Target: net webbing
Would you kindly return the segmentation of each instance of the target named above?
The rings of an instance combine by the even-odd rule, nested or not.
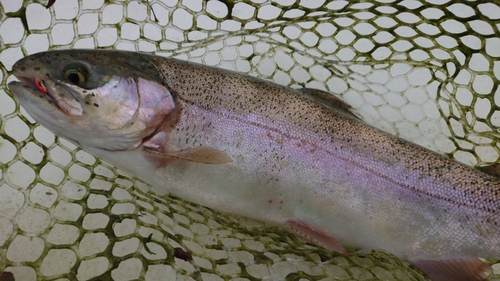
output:
[[[228,1],[176,0],[148,1],[58,0],[47,10],[48,1],[0,0],[0,261],[1,281],[9,280],[11,274],[18,280],[378,280],[426,280],[418,271],[389,254],[378,251],[363,251],[331,258],[331,253],[308,243],[279,228],[266,226],[258,222],[213,211],[153,190],[138,179],[97,159],[37,125],[13,99],[5,84],[13,78],[10,72],[13,63],[26,55],[50,49],[69,48],[107,48],[150,52],[240,71],[292,87],[310,87],[324,89],[339,95],[356,109],[366,122],[471,165],[493,164],[499,159],[500,95],[500,4],[496,1],[410,1],[372,0],[360,2],[339,1],[259,0]]]

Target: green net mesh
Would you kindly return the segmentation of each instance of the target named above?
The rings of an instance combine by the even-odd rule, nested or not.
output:
[[[324,89],[339,95],[354,108],[366,122],[470,165],[478,166],[494,163],[499,160],[500,94],[500,2],[435,0],[419,1],[370,0],[360,2],[313,0],[244,0],[240,1],[166,0],[151,1],[57,0],[48,10],[46,1],[0,0],[0,262],[0,280],[239,280],[426,280],[418,271],[389,254],[377,251],[354,251],[348,256],[335,256],[281,229],[250,220],[221,213],[160,193],[133,176],[104,163],[36,124],[12,97],[5,84],[13,78],[10,71],[14,62],[30,53],[59,48],[106,48],[151,52],[243,72],[292,87],[310,87]],[[491,260],[495,273],[500,273],[500,265]]]

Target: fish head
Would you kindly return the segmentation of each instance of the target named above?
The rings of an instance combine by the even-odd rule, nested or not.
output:
[[[15,63],[13,67],[13,73],[20,81],[9,82],[9,88],[19,102],[34,119],[57,135],[64,137],[78,144],[111,150],[133,149],[139,146],[143,140],[153,133],[163,120],[175,107],[172,96],[165,85],[152,61],[152,56],[132,52],[97,50],[60,50],[40,53],[28,56]]]

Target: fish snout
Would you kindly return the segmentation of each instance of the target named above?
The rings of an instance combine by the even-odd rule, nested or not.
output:
[[[26,57],[19,60],[12,66],[12,71],[15,76],[19,78],[20,76],[33,79],[41,76],[41,73],[44,72],[46,73],[44,65],[39,59],[42,58],[44,53],[38,53]]]
[[[19,60],[12,66],[12,70],[13,74],[17,77],[21,75],[26,71],[26,67],[24,61],[24,59],[20,59],[22,60]]]

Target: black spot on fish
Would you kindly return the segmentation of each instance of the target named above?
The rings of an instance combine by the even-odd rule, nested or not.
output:
[[[21,66],[23,67],[19,68],[23,71],[26,69],[25,66]]]
[[[90,105],[90,103],[88,101],[84,102],[88,105]]]
[[[82,92],[85,93],[87,93],[87,90],[83,90]]]
[[[96,96],[95,93],[91,93],[91,96],[94,97]]]
[[[98,107],[100,106],[96,103],[92,104],[96,107]]]
[[[40,71],[40,67],[36,66],[38,67],[34,67],[34,70],[38,71],[39,69]]]

